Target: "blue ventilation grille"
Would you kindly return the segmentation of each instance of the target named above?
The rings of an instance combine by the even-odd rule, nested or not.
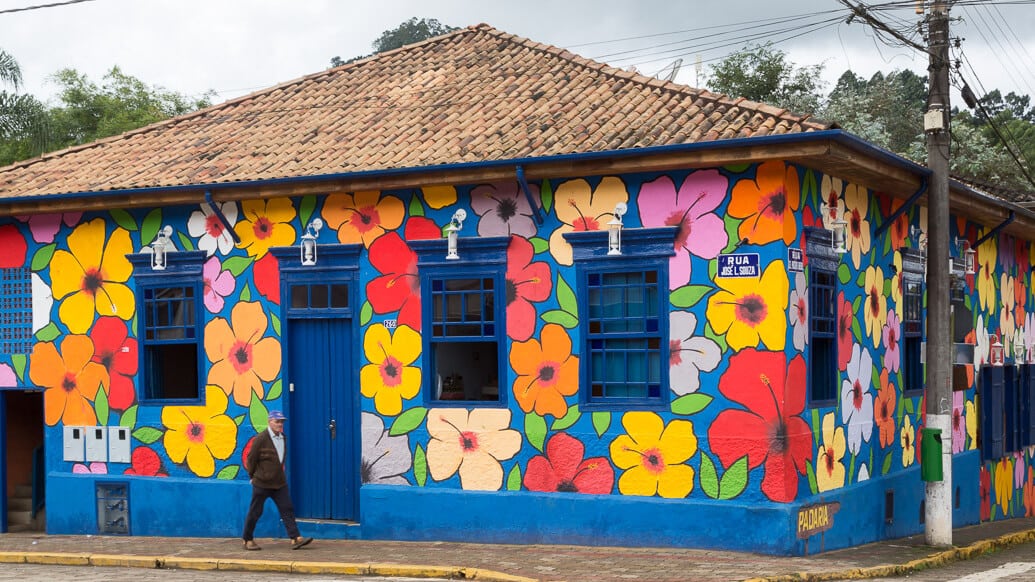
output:
[[[0,353],[8,355],[30,353],[32,349],[32,325],[33,321],[31,271],[24,268],[2,268],[0,272],[0,329]]]

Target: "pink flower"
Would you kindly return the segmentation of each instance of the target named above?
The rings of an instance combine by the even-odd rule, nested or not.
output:
[[[955,453],[963,452],[966,440],[966,422],[964,416],[964,405],[965,400],[963,391],[953,391],[953,406],[951,422],[952,436],[952,452]]]
[[[106,464],[98,462],[91,462],[88,466],[81,463],[77,463],[73,465],[73,473],[78,474],[106,474],[108,473]]]
[[[204,294],[204,304],[211,313],[220,313],[224,306],[224,298],[235,290],[235,280],[231,272],[222,270],[220,260],[213,255],[205,263],[203,267]]]
[[[5,363],[0,364],[0,388],[12,388],[18,386],[18,381],[15,373],[11,366]]]
[[[887,321],[882,330],[882,339],[886,349],[884,355],[884,368],[893,373],[897,373],[900,369],[901,355],[900,345],[901,331],[900,321],[893,308],[888,311]]]
[[[70,227],[77,225],[83,213],[66,213],[64,214],[43,214],[18,217],[21,221],[28,223],[34,240],[39,243],[47,244],[53,242],[57,233],[61,226],[61,222]]]
[[[669,288],[674,289],[689,283],[691,272],[691,254],[706,259],[714,259],[729,242],[723,220],[714,211],[727,196],[728,179],[715,170],[697,171],[687,177],[677,191],[671,178],[664,176],[642,185],[637,203],[639,208],[641,221],[644,227],[678,226],[674,246],[675,256],[670,259]]]

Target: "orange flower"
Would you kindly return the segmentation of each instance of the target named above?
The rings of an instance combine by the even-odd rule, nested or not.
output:
[[[889,373],[888,369],[883,369],[880,375],[880,388],[878,392],[874,410],[876,422],[879,428],[880,442],[882,448],[887,447],[895,438],[896,387],[889,382]]]
[[[1025,517],[1030,517],[1035,516],[1035,469],[1029,466],[1027,469],[1027,479],[1024,484],[1023,489],[1023,500],[1025,508]]]
[[[108,390],[109,376],[104,365],[91,361],[94,354],[93,341],[86,335],[69,335],[61,343],[60,354],[52,341],[36,344],[30,357],[30,378],[35,385],[44,387],[45,421],[48,426],[55,426],[60,420],[64,425],[77,426],[92,426],[98,423],[92,404],[99,389]]]
[[[755,180],[741,180],[734,186],[728,212],[731,216],[744,219],[739,228],[738,234],[741,239],[746,238],[752,244],[759,245],[782,239],[785,244],[791,244],[796,238],[796,222],[795,215],[800,203],[800,187],[796,169],[780,161],[772,161],[761,164],[757,169]]]
[[[552,414],[556,418],[563,417],[567,412],[567,403],[564,397],[575,395],[578,389],[579,359],[571,354],[572,346],[571,339],[559,324],[546,324],[541,332],[542,344],[534,338],[524,342],[514,342],[511,351],[511,365],[518,375],[513,385],[514,394],[523,411],[528,412],[533,410],[540,415]]]
[[[216,318],[206,325],[204,346],[207,356],[212,363],[208,376],[208,383],[219,387],[228,395],[232,394],[234,400],[238,405],[246,407],[250,405],[253,393],[262,398],[264,394],[263,381],[273,381],[281,370],[281,349],[279,340],[272,337],[262,337],[268,325],[268,319],[258,302],[237,303],[231,312],[232,328],[225,318]]]
[[[405,207],[399,198],[392,196],[381,197],[380,191],[362,191],[353,193],[338,193],[329,195],[322,210],[329,227],[337,230],[339,242],[347,245],[362,242],[367,249],[372,242],[387,231],[399,228],[405,214]]]

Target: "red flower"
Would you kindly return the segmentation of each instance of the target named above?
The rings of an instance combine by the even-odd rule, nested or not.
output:
[[[383,274],[371,280],[366,287],[366,294],[374,313],[383,314],[398,311],[398,325],[406,325],[419,332],[421,328],[421,318],[419,280],[417,270],[417,255],[396,232],[389,232],[375,239],[369,248],[369,255],[372,266]]]
[[[544,262],[532,262],[534,251],[533,245],[524,238],[512,236],[508,247],[506,280],[507,330],[508,337],[516,341],[526,341],[533,335],[536,325],[536,310],[531,302],[542,302],[549,298],[552,291],[552,281],[549,265]]]
[[[980,466],[979,488],[980,506],[980,521],[988,521],[991,516],[991,476],[989,471],[985,465]]]
[[[613,468],[606,457],[596,457],[583,460],[585,449],[583,443],[566,433],[555,433],[546,444],[546,454],[533,457],[529,460],[524,479],[524,484],[529,490],[545,492],[570,492],[596,494],[607,494],[612,491],[614,480]]]
[[[853,333],[852,329],[855,321],[853,308],[851,303],[845,300],[843,291],[838,294],[837,302],[838,310],[838,326],[837,330],[838,346],[838,369],[843,372],[847,370],[847,366],[851,356],[853,344]]]
[[[95,348],[92,361],[104,366],[110,377],[108,400],[110,408],[123,411],[133,405],[136,400],[136,393],[133,379],[138,370],[138,343],[136,339],[128,337],[128,332],[125,322],[118,317],[105,316],[98,318],[90,333]]]
[[[168,477],[167,473],[163,471],[160,459],[157,453],[149,447],[139,447],[133,450],[131,457],[132,465],[124,471],[124,474],[132,475],[147,476]]]
[[[0,268],[19,268],[24,266],[26,257],[27,247],[26,239],[16,226],[9,224],[0,227]]]
[[[267,254],[253,264],[253,274],[257,291],[263,296],[273,303],[279,305],[280,303],[280,286],[279,265],[275,256]]]
[[[404,236],[406,240],[438,239],[442,237],[442,232],[439,226],[433,221],[424,217],[412,217],[406,223]]]
[[[719,391],[729,399],[744,406],[749,410],[727,409],[719,414],[707,431],[712,449],[726,468],[747,455],[749,470],[765,463],[762,491],[771,501],[788,502],[796,499],[798,487],[798,473],[805,474],[807,461],[812,459],[812,431],[801,417],[805,404],[806,369],[803,357],[799,354],[787,365],[784,352],[761,352],[749,347],[731,356],[728,369],[719,380]]]

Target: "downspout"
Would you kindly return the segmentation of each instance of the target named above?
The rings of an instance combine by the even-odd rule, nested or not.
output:
[[[542,225],[544,220],[540,212],[540,208],[536,205],[530,191],[524,172],[523,166],[519,164],[516,167],[516,177],[533,214],[534,219],[538,225]]]
[[[920,188],[912,195],[897,209],[875,230],[874,237],[879,237],[890,228],[899,217],[911,208],[922,195],[927,191],[928,185],[928,181],[927,176],[922,176]]]
[[[214,214],[220,221],[223,226],[225,231],[228,232],[235,244],[240,244],[241,240],[224,214],[218,204],[214,201],[211,190],[206,189],[204,195],[205,200]]]
[[[1015,212],[1011,210],[1005,220],[982,237],[975,242],[972,248],[976,248],[989,239],[998,233],[1004,228],[1014,221],[1015,217]]]

